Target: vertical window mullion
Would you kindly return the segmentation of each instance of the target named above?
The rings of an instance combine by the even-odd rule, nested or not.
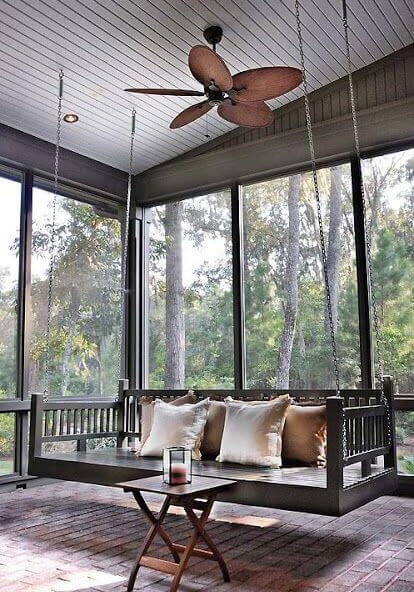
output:
[[[355,247],[356,257],[357,281],[359,325],[362,388],[372,388],[374,384],[374,366],[372,340],[371,306],[370,305],[371,298],[368,274],[368,267],[365,236],[364,229],[364,215],[362,199],[362,177],[361,162],[359,158],[355,156],[351,160],[352,192],[354,216]]]
[[[126,361],[127,371],[125,376],[129,379],[129,387],[136,387],[138,366],[136,362],[137,344],[137,317],[136,313],[137,305],[137,252],[139,236],[138,233],[138,221],[135,213],[130,218],[128,226],[128,245],[126,277],[127,287],[127,292],[125,318],[125,333],[124,338],[126,350]]]
[[[19,245],[19,266],[17,312],[17,337],[16,341],[17,351],[16,363],[17,381],[17,398],[22,400],[29,397],[28,388],[29,357],[30,341],[30,308],[31,286],[31,254],[32,232],[32,207],[33,175],[31,171],[26,170],[22,179]],[[28,413],[16,413],[15,471],[22,475],[27,474],[28,452]]]
[[[140,302],[140,307],[141,327],[140,336],[141,352],[140,356],[141,364],[141,388],[149,388],[149,245],[151,217],[151,210],[148,208],[143,208],[143,216],[141,226],[140,242],[141,246],[140,263],[141,267],[140,274],[140,284],[141,282],[140,293],[141,297]]]
[[[130,353],[130,366],[135,365],[135,370],[131,368],[130,375],[135,377],[135,388],[148,388],[148,298],[149,294],[148,273],[148,248],[149,230],[148,226],[150,214],[149,210],[145,208],[136,208],[136,212],[134,220],[135,238],[135,243],[133,247],[134,255],[133,263],[131,263],[134,267],[134,281],[131,289],[135,290],[136,295],[131,312],[129,315],[129,321],[134,328],[129,341],[129,347],[132,347],[132,353]]]
[[[234,371],[235,389],[242,389],[246,387],[246,360],[245,337],[245,317],[244,294],[244,278],[243,267],[244,256],[243,233],[243,206],[240,185],[234,184],[231,188],[232,244],[232,265],[233,275],[232,279],[233,293],[233,326],[234,348]]]

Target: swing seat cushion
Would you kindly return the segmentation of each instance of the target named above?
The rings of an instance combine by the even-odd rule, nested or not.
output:
[[[285,423],[283,434],[282,454],[284,463],[292,463],[305,465],[322,466],[326,465],[327,424],[326,421],[326,405],[310,406],[291,405],[288,410]]]

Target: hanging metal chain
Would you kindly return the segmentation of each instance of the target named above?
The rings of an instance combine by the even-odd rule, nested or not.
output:
[[[121,318],[119,340],[119,354],[118,358],[119,372],[120,378],[125,377],[126,365],[123,365],[123,344],[126,331],[126,301],[128,290],[126,284],[128,251],[129,241],[129,224],[131,204],[132,182],[132,176],[134,149],[136,118],[136,111],[133,107],[131,119],[131,128],[130,145],[128,177],[127,192],[126,206],[124,226],[124,233],[125,233],[122,252],[121,267],[121,279],[120,302],[120,314]]]
[[[361,173],[361,184],[360,188],[363,214],[364,237],[365,241],[368,267],[368,279],[370,287],[372,312],[376,346],[378,374],[377,378],[380,382],[381,396],[381,402],[385,405],[387,414],[387,429],[389,440],[391,442],[391,423],[389,415],[389,410],[388,401],[384,393],[384,376],[383,367],[382,338],[378,313],[373,274],[371,243],[369,233],[367,229],[367,212],[365,190],[362,175]],[[360,145],[358,129],[356,104],[352,73],[352,65],[350,53],[349,29],[346,0],[342,0],[343,22],[347,64],[347,72],[349,93],[354,139],[354,149],[359,162],[360,162]]]
[[[340,396],[340,387],[338,361],[335,331],[332,310],[331,294],[329,282],[327,259],[326,243],[324,234],[320,195],[318,182],[315,152],[313,138],[313,134],[307,78],[304,55],[302,29],[299,10],[299,0],[295,0],[295,8],[297,29],[302,72],[307,134],[311,160],[312,174],[317,212],[320,240],[325,288],[325,292],[329,326],[334,374],[335,380],[336,396]]]
[[[53,285],[55,269],[55,263],[56,255],[55,251],[56,233],[56,208],[59,178],[60,147],[61,141],[62,108],[63,90],[64,71],[60,69],[59,76],[59,85],[58,98],[57,119],[54,168],[54,185],[52,202],[51,225],[49,243],[49,259],[48,282],[47,319],[45,339],[46,346],[45,365],[44,393],[47,394],[49,389],[50,367],[50,351],[51,317],[52,313]]]

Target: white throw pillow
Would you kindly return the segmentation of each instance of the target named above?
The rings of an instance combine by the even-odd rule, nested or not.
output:
[[[283,395],[272,401],[253,405],[241,402],[226,401],[226,415],[220,452],[217,458],[218,462],[230,462],[242,464],[263,466],[275,468],[281,467],[282,434],[286,416],[291,400],[289,395]]]
[[[229,396],[224,399],[224,401],[218,400],[211,400],[209,408],[208,416],[201,445],[201,453],[203,458],[215,458],[219,455],[224,427],[226,412],[226,402],[228,401],[242,404],[244,403],[250,405],[263,404],[264,400],[248,400],[238,401]]]
[[[139,402],[141,406],[141,434],[140,447],[142,447],[150,434],[153,422],[155,401],[148,397],[144,396],[140,398]],[[176,406],[180,406],[184,404],[194,403],[196,400],[193,390],[189,390],[187,394],[179,397],[167,402],[169,405]]]
[[[164,402],[156,398],[154,406],[154,417],[151,431],[140,452],[140,456],[154,456],[161,457],[163,453],[164,448],[175,446],[181,446],[189,448],[193,451],[193,459],[198,460],[201,458],[200,449],[201,440],[203,435],[208,413],[209,399],[206,399],[194,404],[185,404],[177,407]]]

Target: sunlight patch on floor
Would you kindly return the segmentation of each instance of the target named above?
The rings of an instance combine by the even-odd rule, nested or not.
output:
[[[216,521],[225,522],[248,526],[252,526],[261,528],[265,528],[273,526],[281,522],[279,519],[268,518],[259,516],[249,515],[243,516],[223,515],[218,516],[211,516]]]
[[[209,521],[217,521],[231,523],[248,526],[252,526],[261,528],[265,528],[277,525],[281,522],[280,519],[257,516],[252,515],[240,516],[225,514],[222,515],[218,514],[214,515],[214,510],[211,516],[210,515]],[[168,512],[169,514],[178,515],[185,515],[185,511],[183,508],[175,506],[171,506]],[[148,505],[152,512],[157,512],[161,509],[161,505],[154,503]]]
[[[58,582],[53,587],[54,592],[76,592],[89,589],[92,587],[108,585],[116,585],[125,582],[125,578],[120,576],[105,572],[94,570],[86,570],[69,575],[64,579],[60,578]]]

